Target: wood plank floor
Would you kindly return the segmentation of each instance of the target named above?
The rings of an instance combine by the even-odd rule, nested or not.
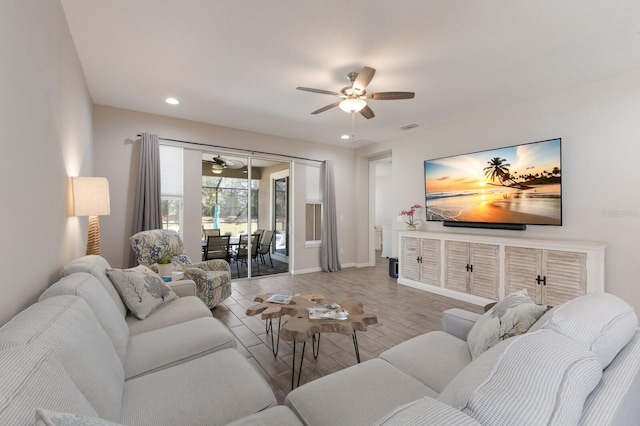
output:
[[[298,275],[283,275],[245,280],[233,280],[232,296],[212,310],[213,314],[230,328],[238,340],[238,348],[265,378],[272,388],[279,403],[283,402],[291,387],[292,344],[281,340],[278,355],[274,357],[271,350],[271,336],[266,334],[265,323],[259,316],[245,316],[246,309],[255,304],[254,297],[266,293],[321,294],[329,301],[339,302],[347,298],[357,299],[363,303],[365,312],[376,313],[379,323],[368,327],[368,332],[358,332],[358,339],[361,361],[374,358],[387,349],[401,342],[423,333],[440,329],[440,316],[443,310],[456,307],[482,313],[481,307],[397,284],[388,274],[388,259],[379,257],[376,266],[364,268],[347,268],[335,273],[314,273]],[[353,342],[350,336],[333,333],[323,333],[318,359],[312,357],[311,345],[307,345],[301,380],[301,384],[356,364]],[[296,368],[299,362],[302,345],[297,345]],[[277,329],[277,321],[273,324]]]

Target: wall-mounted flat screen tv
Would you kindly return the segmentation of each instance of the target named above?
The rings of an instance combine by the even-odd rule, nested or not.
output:
[[[549,140],[424,161],[426,216],[427,221],[442,221],[451,226],[463,226],[468,225],[474,227],[494,227],[491,225],[562,225],[561,138]]]

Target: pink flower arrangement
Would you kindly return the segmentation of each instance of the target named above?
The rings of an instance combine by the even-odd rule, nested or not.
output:
[[[411,226],[415,226],[418,222],[414,217],[415,210],[423,207],[419,204],[414,204],[408,209],[410,210],[404,210],[400,212],[400,215],[406,216],[408,217],[408,221],[406,223]]]

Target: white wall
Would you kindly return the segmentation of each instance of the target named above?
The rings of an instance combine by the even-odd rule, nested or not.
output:
[[[62,267],[71,260],[84,254],[86,244],[87,218],[68,217],[67,176],[92,176],[92,106],[75,48],[71,38],[61,6],[58,1],[1,1],[0,6],[0,73],[0,122],[2,151],[0,170],[2,209],[2,236],[0,244],[0,269],[3,275],[0,285],[0,325],[38,298],[45,288],[58,279]]]
[[[398,211],[424,199],[423,174],[423,160],[558,137],[562,138],[563,227],[529,226],[526,231],[456,230],[452,232],[481,233],[544,238],[603,241],[608,243],[606,267],[606,290],[623,298],[640,311],[640,293],[637,289],[640,273],[640,196],[638,172],[638,159],[640,155],[640,73],[636,71],[547,96],[528,102],[417,132],[396,140],[359,150],[358,175],[362,177],[367,158],[389,149],[393,151],[393,185],[396,190],[389,200]],[[422,224],[419,230],[444,230],[439,223]],[[397,239],[394,239],[394,253],[397,253]],[[393,223],[396,229],[403,228],[402,224]],[[366,183],[360,182],[360,190],[366,188]],[[617,212],[615,216],[607,215],[611,211]]]
[[[129,245],[137,174],[138,148],[136,135],[142,132],[154,133],[161,137],[236,148],[257,150],[321,160],[335,160],[337,216],[344,216],[345,221],[339,221],[339,245],[345,249],[340,261],[346,265],[355,263],[356,237],[354,226],[356,219],[353,194],[354,170],[354,150],[336,146],[289,139],[167,117],[96,105],[94,109],[94,128],[95,174],[108,177],[111,187],[111,215],[101,218],[102,240],[102,254],[115,268],[128,265]],[[187,255],[197,260],[200,249],[200,210],[201,202],[200,181],[196,178],[201,171],[200,157],[185,152],[185,224],[184,239]],[[319,249],[304,247],[304,216],[298,216],[294,230],[294,271],[303,271],[319,267]],[[304,183],[296,185],[296,176],[304,172],[302,162],[296,162],[292,170],[294,186],[293,197],[293,215],[304,215]]]

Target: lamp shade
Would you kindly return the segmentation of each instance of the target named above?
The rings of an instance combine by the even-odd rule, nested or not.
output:
[[[352,113],[354,112],[358,112],[363,109],[366,105],[366,101],[357,97],[349,97],[340,102],[339,106],[343,111]]]
[[[71,177],[71,214],[75,216],[93,216],[106,215],[110,214],[109,184],[107,179],[103,177]]]

